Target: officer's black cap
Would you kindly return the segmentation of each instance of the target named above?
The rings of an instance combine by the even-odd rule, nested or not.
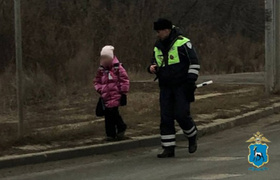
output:
[[[168,29],[172,29],[172,22],[168,20],[163,18],[159,18],[155,23],[154,21],[154,30],[161,30]]]

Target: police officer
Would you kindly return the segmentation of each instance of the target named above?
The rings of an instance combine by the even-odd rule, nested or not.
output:
[[[161,138],[161,142],[163,149],[163,153],[158,154],[158,158],[166,158],[175,156],[175,148],[176,144],[175,139],[175,131],[174,120],[176,119],[189,141],[189,147],[188,149],[189,153],[194,153],[197,149],[197,128],[190,114],[190,103],[194,101],[194,94],[196,87],[195,83],[198,77],[200,67],[196,53],[192,44],[188,38],[184,37],[179,28],[174,26],[171,21],[161,18],[154,22],[154,29],[157,33],[158,39],[155,44],[153,58],[151,64],[148,68],[148,71],[153,74],[156,74],[159,81],[160,91],[160,98],[161,120],[160,126]]]

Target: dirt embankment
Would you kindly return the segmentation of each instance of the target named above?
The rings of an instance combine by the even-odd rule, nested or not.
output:
[[[105,132],[104,129],[104,120],[101,118],[95,118],[94,111],[98,96],[92,89],[89,94],[87,89],[83,89],[68,97],[62,97],[28,106],[26,110],[26,117],[25,126],[26,136],[20,140],[16,138],[17,130],[15,113],[10,113],[0,116],[0,130],[1,134],[0,143],[0,155],[8,154],[33,152],[52,149],[82,145],[104,143]],[[258,108],[268,106],[272,103],[280,100],[275,97],[267,97],[263,95],[263,87],[258,85],[225,85],[213,84],[197,90],[196,102],[192,106],[192,113],[197,125],[206,124],[216,119],[233,117]],[[159,92],[158,84],[153,82],[147,83],[132,83],[130,92],[128,98],[128,106],[121,108],[121,113],[128,126],[127,136],[132,137],[156,134],[159,134],[159,127],[160,117],[158,96]]]

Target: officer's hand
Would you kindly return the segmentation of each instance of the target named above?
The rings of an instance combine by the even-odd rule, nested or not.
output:
[[[156,73],[156,71],[157,65],[151,65],[150,68],[150,72],[154,74]]]
[[[195,100],[195,95],[196,85],[193,81],[192,83],[188,83],[185,85],[187,94],[187,100],[190,102],[194,102]]]

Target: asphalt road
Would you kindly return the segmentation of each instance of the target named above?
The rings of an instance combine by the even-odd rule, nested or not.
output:
[[[279,138],[280,126],[280,115],[274,115],[267,118],[264,118],[254,123],[219,132],[215,134],[203,137],[199,141],[199,150],[193,155],[188,154],[186,142],[180,142],[176,151],[176,157],[169,159],[157,159],[156,154],[160,151],[159,147],[141,149],[119,152],[113,154],[88,157],[56,162],[0,170],[0,179],[19,180],[114,180],[165,180],[163,179],[174,180],[196,179],[203,180],[230,179],[235,180],[239,179],[274,180],[279,179],[280,161],[280,142]],[[270,140],[268,153],[270,158],[269,163],[265,166],[268,170],[260,171],[252,171],[248,169],[252,167],[247,160],[249,143],[244,142],[258,131],[262,132],[266,138]]]

